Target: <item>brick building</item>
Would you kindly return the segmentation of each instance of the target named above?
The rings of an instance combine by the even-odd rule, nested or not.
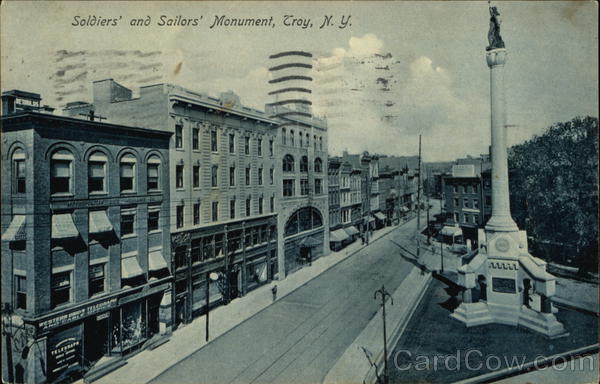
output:
[[[139,97],[133,98],[132,91],[109,79],[95,82],[93,104],[84,105],[79,103],[68,109],[69,113],[80,113],[81,109],[89,108],[112,121],[122,122],[139,121],[151,129],[173,133],[169,146],[171,185],[171,256],[175,271],[175,314],[177,323],[186,323],[207,310],[207,301],[212,305],[229,301],[270,280],[278,273],[276,200],[279,190],[277,173],[281,163],[277,157],[276,143],[278,122],[267,117],[263,112],[243,106],[237,96],[231,92],[224,93],[217,98],[169,84],[159,84],[141,87]],[[207,277],[214,272],[219,278],[216,282]]]
[[[5,106],[2,119],[2,276],[3,330],[7,332],[6,346],[2,351],[3,381],[38,383],[58,381],[70,372],[85,371],[103,356],[120,357],[149,346],[169,332],[172,320],[171,306],[172,276],[170,269],[169,164],[168,147],[171,133],[167,132],[65,117],[18,109],[13,104]]]

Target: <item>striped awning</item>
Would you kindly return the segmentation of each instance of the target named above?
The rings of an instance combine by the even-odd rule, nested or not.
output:
[[[137,276],[144,275],[144,272],[140,266],[135,253],[128,255],[122,255],[121,266],[121,275],[122,279],[132,278]]]
[[[336,229],[338,230],[331,231],[330,234],[330,242],[342,242],[349,238],[349,235],[342,229]]]
[[[109,220],[107,216],[106,211],[101,210],[99,211],[90,211],[89,218],[89,230],[90,234],[103,233],[112,231],[113,227]]]
[[[11,222],[9,226],[2,236],[2,241],[17,241],[26,239],[26,228],[25,223],[26,215],[14,215]]]
[[[71,213],[65,213],[63,214],[54,214],[52,217],[52,239],[57,240],[75,238],[79,236],[79,233],[73,221]]]
[[[156,271],[168,268],[167,262],[166,262],[164,257],[162,254],[162,247],[161,249],[157,249],[149,251],[149,270],[152,271]]]

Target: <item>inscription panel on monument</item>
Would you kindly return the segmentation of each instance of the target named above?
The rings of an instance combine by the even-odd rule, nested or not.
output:
[[[512,293],[512,294],[516,293],[516,280],[512,279],[505,278],[493,277],[492,280],[492,291],[500,293]]]

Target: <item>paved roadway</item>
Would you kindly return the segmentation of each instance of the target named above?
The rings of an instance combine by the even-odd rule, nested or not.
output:
[[[261,383],[284,382],[289,384],[320,383],[330,369],[377,312],[380,301],[374,300],[374,291],[385,284],[387,290],[393,292],[415,265],[399,255],[398,248],[392,241],[413,248],[414,240],[410,240],[415,233],[416,223],[413,219],[335,266],[239,325],[173,366],[151,381],[151,383],[209,383],[213,384],[236,383]]]

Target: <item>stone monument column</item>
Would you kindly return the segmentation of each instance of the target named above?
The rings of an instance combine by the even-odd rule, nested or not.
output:
[[[511,232],[518,231],[518,227],[511,217],[510,210],[506,135],[506,105],[504,81],[504,67],[506,60],[506,48],[496,48],[488,51],[486,55],[487,63],[490,69],[491,126],[492,178],[492,215],[485,228],[487,231],[500,232]]]

